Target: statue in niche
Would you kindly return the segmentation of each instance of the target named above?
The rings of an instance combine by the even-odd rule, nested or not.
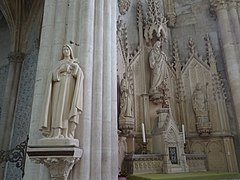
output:
[[[151,95],[150,100],[156,101],[154,102],[158,103],[162,103],[163,105],[163,107],[165,103],[167,107],[166,96],[165,98],[167,89],[166,86],[166,80],[168,76],[167,63],[166,64],[167,57],[165,53],[163,52],[161,43],[162,42],[158,41],[154,44],[152,51],[150,53],[149,58],[149,62],[151,70],[151,86],[149,91],[150,97]]]
[[[121,94],[120,105],[120,118],[131,117],[133,117],[133,85],[129,80],[130,77],[128,75],[128,78],[126,73],[123,74],[123,79],[121,80],[120,89]]]
[[[127,151],[127,146],[126,137],[123,136],[119,136],[118,141],[118,166],[119,174],[124,173],[120,171],[122,171],[122,165],[125,155],[125,154]]]
[[[74,139],[75,130],[79,122],[79,117],[82,111],[83,107],[83,82],[84,76],[83,72],[73,54],[72,48],[68,45],[64,45],[62,49],[62,56],[56,68],[53,69],[49,74],[48,82],[49,86],[47,90],[44,107],[43,118],[43,125],[40,129],[45,137],[54,138],[67,138]]]
[[[199,83],[197,83],[194,91],[192,97],[193,108],[196,116],[197,118],[197,122],[201,124],[206,123],[204,122],[209,122],[208,117],[208,102],[206,93],[203,89],[202,85]]]
[[[149,60],[150,67],[152,71],[152,76],[151,83],[150,94],[154,93],[159,92],[159,86],[160,88],[162,81],[163,83],[167,76],[167,68],[166,59],[167,59],[166,55],[162,50],[161,42],[159,41],[158,41],[154,44],[153,49],[150,53]]]

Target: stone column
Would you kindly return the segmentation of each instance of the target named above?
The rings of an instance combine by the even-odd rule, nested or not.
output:
[[[118,145],[115,144],[118,144],[117,124],[117,40],[116,36],[117,28],[116,24],[117,20],[117,2],[118,1],[114,0],[112,1],[111,2],[111,38],[111,65],[111,102],[112,106],[111,111],[111,157],[112,161],[118,157]],[[118,163],[111,163],[111,179],[117,179],[118,171]]]
[[[231,90],[233,101],[235,107],[238,124],[238,129],[240,129],[240,111],[236,110],[239,108],[240,104],[240,94],[239,96],[240,88],[240,75],[239,68],[238,63],[239,65],[239,59],[237,55],[238,48],[236,46],[234,42],[234,38],[238,38],[234,36],[233,31],[230,24],[230,20],[227,8],[227,4],[223,1],[219,1],[215,0],[211,4],[215,11],[217,16],[219,26],[220,34],[222,42],[223,54],[226,64],[226,68],[228,75]]]
[[[10,138],[12,133],[12,129],[14,125],[14,120],[15,108],[18,90],[18,88],[20,77],[22,65],[24,58],[24,54],[20,52],[11,52],[9,55],[9,67],[8,76],[5,93],[5,98],[4,98],[2,114],[1,119],[5,123],[0,127],[0,131],[4,133],[1,140],[2,144],[0,145],[0,149],[6,150],[10,148]]]
[[[164,0],[163,3],[164,3],[165,15],[168,21],[168,27],[173,27],[175,26],[177,17],[175,11],[174,4],[173,0]]]
[[[107,20],[103,18],[104,9],[105,3],[104,5],[104,0],[95,0],[95,22],[94,26],[97,31],[94,31],[94,39],[93,62],[93,73],[92,71],[93,81],[92,104],[91,135],[91,170],[90,174],[92,179],[101,179],[103,165],[101,162],[102,158],[102,154],[103,124],[102,126],[103,120],[103,90],[104,86],[103,81],[103,61],[106,61],[103,56],[104,51],[105,49],[103,41],[103,36],[105,33],[102,29],[108,30],[104,28],[104,21]],[[109,39],[104,39],[105,43],[107,43]]]
[[[2,142],[0,145],[0,150],[6,150],[10,149],[12,133],[14,126],[14,119],[16,103],[18,88],[20,77],[22,66],[22,65],[24,58],[24,53],[18,52],[11,52],[8,57],[9,61],[9,68],[6,87],[3,101],[1,117],[2,124],[0,127],[0,132],[4,132],[0,138],[1,138],[0,142]],[[3,177],[5,169],[6,168],[1,168],[0,171],[0,177]]]
[[[102,163],[102,180],[107,179],[112,179],[111,175],[111,171],[109,174],[109,169],[111,169],[111,163],[112,165],[111,158],[111,137],[112,133],[111,128],[111,119],[112,121],[111,115],[112,107],[108,105],[111,104],[112,93],[111,78],[111,68],[112,62],[111,64],[112,59],[111,50],[112,41],[111,34],[111,25],[114,25],[114,22],[112,22],[111,16],[115,16],[112,13],[111,3],[108,2],[108,0],[104,0],[103,16],[104,22],[104,31],[103,38],[105,41],[103,44],[104,49],[103,54],[103,60],[104,58],[103,65],[103,105],[102,105],[104,110],[102,116],[102,138],[103,136],[102,145],[102,159],[106,160]]]
[[[92,101],[93,95],[93,83],[92,85],[93,77],[93,64],[94,42],[94,14],[95,0],[90,0],[86,1],[81,1],[79,10],[78,29],[79,31],[77,36],[79,41],[79,45],[78,55],[80,63],[84,73],[84,99],[83,112],[81,116],[78,128],[76,131],[76,136],[79,137],[80,147],[84,147],[83,150],[84,151],[81,160],[75,167],[76,171],[73,168],[72,179],[91,179],[90,173],[91,159],[91,148],[92,150],[91,141],[91,127],[93,103]]]
[[[240,26],[238,14],[237,9],[237,5],[236,1],[230,1],[229,4],[229,12],[231,21],[233,25],[233,31],[235,36],[234,40],[235,38],[236,45],[238,49],[237,54],[240,59],[240,52],[239,54],[240,46]],[[238,62],[238,66],[240,67],[240,62]]]

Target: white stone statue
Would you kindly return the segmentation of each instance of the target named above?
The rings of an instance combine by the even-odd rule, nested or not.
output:
[[[122,164],[123,163],[125,156],[126,151],[127,153],[127,146],[126,137],[122,136],[119,136],[118,141],[118,167],[119,173],[120,175],[122,168],[121,170]]]
[[[82,111],[83,107],[83,83],[84,75],[82,70],[73,55],[72,48],[68,45],[64,45],[62,49],[62,56],[56,68],[53,69],[49,74],[48,82],[49,84],[45,98],[45,101],[43,115],[43,123],[41,129],[40,129],[45,137],[56,138],[67,138],[74,139],[75,130],[79,122],[79,117]]]
[[[149,60],[151,71],[152,69],[151,76],[151,87],[149,93],[152,94],[158,93],[160,90],[161,84],[167,77],[167,66],[166,62],[167,58],[166,54],[162,51],[161,43],[162,42],[158,41],[154,44],[152,51],[150,53]]]
[[[205,91],[204,91],[202,86],[199,82],[198,84],[197,82],[196,87],[193,93],[192,98],[193,107],[195,114],[197,118],[198,123],[201,123],[208,122],[208,106],[207,97]]]
[[[132,88],[134,87],[130,86],[130,82],[128,81],[126,73],[123,74],[123,79],[121,80],[120,89],[121,93],[120,106],[120,116],[121,118],[128,117],[133,117],[133,96],[132,98],[133,94],[131,87]]]

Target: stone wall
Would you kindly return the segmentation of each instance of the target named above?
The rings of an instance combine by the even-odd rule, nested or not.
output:
[[[8,58],[7,58],[10,51],[10,34],[7,23],[3,15],[0,10],[0,13],[0,51],[1,56],[0,61],[0,116],[1,118],[2,108],[3,104],[2,103],[4,99],[4,95],[6,83],[8,72]],[[4,125],[3,124],[3,123],[0,118],[0,126]],[[3,132],[1,132],[0,135],[2,135],[1,133]]]
[[[38,46],[39,36],[38,31],[39,33],[39,28],[36,24],[32,30],[28,40],[28,42],[24,62],[23,62],[21,75],[19,83],[18,96],[16,103],[15,115],[10,147],[14,148],[26,139],[29,133],[30,122],[31,118],[32,107],[34,87],[35,83],[36,72],[38,56]],[[8,163],[5,178],[9,180],[21,179],[22,173],[20,169],[16,167],[14,163]]]

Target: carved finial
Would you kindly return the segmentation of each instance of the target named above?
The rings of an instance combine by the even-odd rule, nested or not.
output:
[[[189,57],[193,55],[195,55],[196,51],[195,50],[195,41],[194,43],[193,38],[190,37],[188,43],[189,51],[190,49]]]
[[[176,39],[174,39],[173,42],[173,50],[172,54],[173,52],[173,57],[174,61],[180,61],[179,54],[179,52],[178,43]]]
[[[205,42],[206,40],[206,45],[207,57],[207,61],[208,63],[212,62],[216,62],[216,61],[212,45],[211,40],[208,33],[207,33],[204,38]]]
[[[126,23],[123,22],[120,18],[119,16],[117,23],[117,31],[118,37],[120,44],[125,63],[126,63],[129,57],[128,43],[127,36],[127,30]]]
[[[138,26],[143,26],[144,24],[144,20],[143,13],[142,4],[140,0],[138,1],[137,10],[137,22]]]

